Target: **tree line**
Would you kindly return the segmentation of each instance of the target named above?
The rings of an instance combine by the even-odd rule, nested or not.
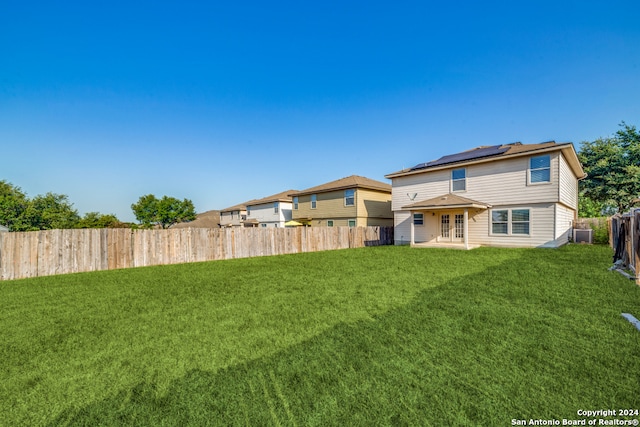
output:
[[[21,188],[3,179],[0,183],[0,224],[8,227],[10,231],[32,231],[52,229],[93,228],[151,228],[156,227],[167,228],[178,222],[190,221],[196,218],[195,207],[189,199],[180,200],[172,197],[163,196],[160,200],[151,194],[140,197],[131,207],[139,224],[122,222],[113,214],[104,214],[97,212],[89,212],[81,217],[70,201],[67,195],[50,192],[30,198],[23,192]]]

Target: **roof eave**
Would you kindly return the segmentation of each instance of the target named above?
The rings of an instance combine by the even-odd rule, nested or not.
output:
[[[481,209],[488,209],[493,206],[489,204],[480,205],[482,204],[453,204],[451,205],[426,205],[422,206],[408,205],[401,208],[401,209],[406,210],[443,210],[462,209],[466,208]]]
[[[389,179],[406,176],[442,170],[450,169],[454,167],[485,163],[514,158],[528,156],[532,154],[542,153],[556,151],[563,151],[570,149],[574,155],[566,156],[572,168],[578,177],[585,175],[580,164],[572,143],[562,143],[556,145],[513,154],[506,154],[482,158],[449,163],[448,164],[414,170],[408,169],[404,169],[400,171],[385,175],[385,178]]]

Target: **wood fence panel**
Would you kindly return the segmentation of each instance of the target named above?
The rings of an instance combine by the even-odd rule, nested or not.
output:
[[[107,241],[107,268],[112,269],[129,268],[134,266],[133,259],[133,232],[129,229],[107,229],[106,239]]]
[[[387,244],[393,244],[392,229],[383,227],[297,227],[291,228],[202,229],[191,228],[160,230],[98,229],[64,230],[51,230],[32,232],[13,232],[0,234],[0,279],[3,280],[70,273],[202,261],[277,255]]]

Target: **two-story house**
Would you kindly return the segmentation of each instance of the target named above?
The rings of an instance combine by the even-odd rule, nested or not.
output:
[[[353,175],[348,177],[340,179],[299,191],[290,193],[293,205],[292,216],[293,220],[307,226],[393,226],[393,213],[391,209],[391,185],[364,177]]]
[[[286,222],[292,220],[292,198],[288,195],[297,190],[287,190],[287,191],[276,194],[260,199],[250,201],[246,203],[246,219],[243,226],[264,227],[284,227]]]
[[[455,154],[386,175],[392,182],[395,243],[422,246],[442,246],[466,248],[481,246],[525,247],[557,247],[568,242],[578,209],[578,180],[586,177],[572,143],[547,142],[538,144],[523,144],[519,143],[481,147]]]
[[[247,204],[252,202],[254,200],[236,205],[220,210],[220,227],[241,227],[247,218]]]

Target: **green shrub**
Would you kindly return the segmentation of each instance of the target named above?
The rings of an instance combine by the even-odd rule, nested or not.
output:
[[[609,235],[608,224],[605,222],[600,222],[600,223],[592,225],[593,233],[593,243],[598,244],[609,244]]]

